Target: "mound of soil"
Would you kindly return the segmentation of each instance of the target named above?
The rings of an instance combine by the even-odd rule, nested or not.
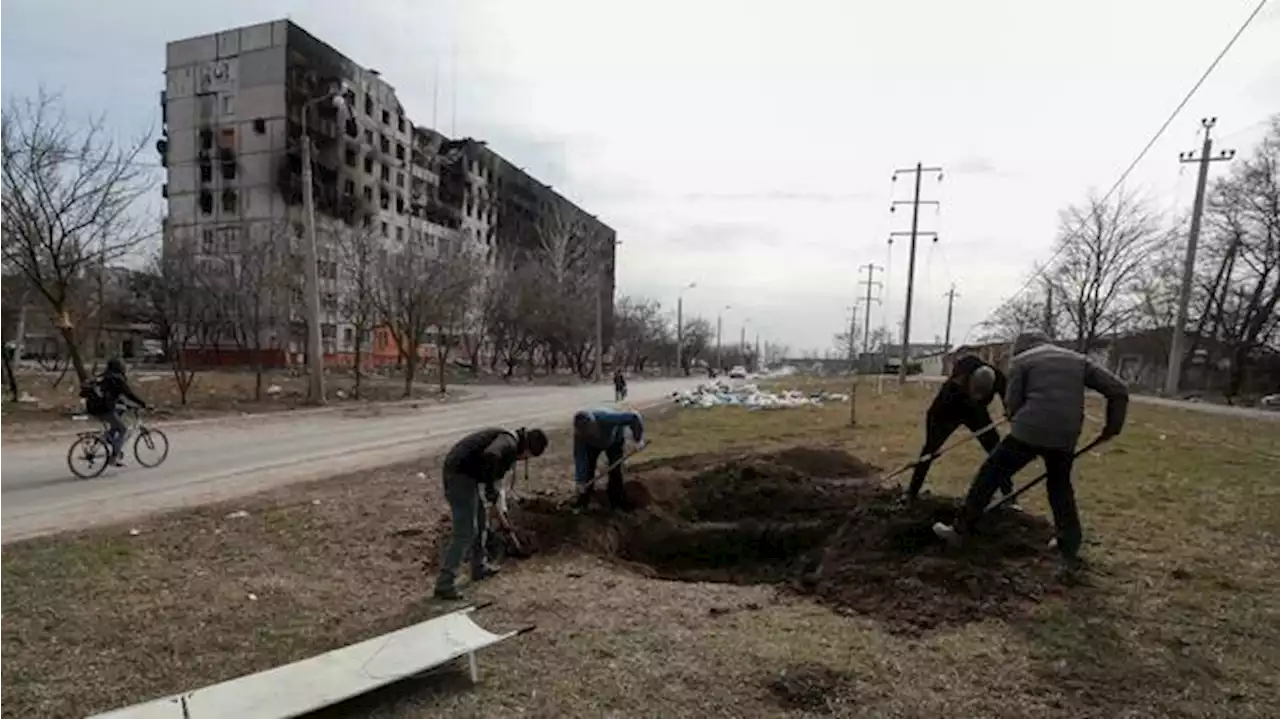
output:
[[[665,579],[741,583],[786,583],[797,591],[812,594],[839,610],[877,617],[895,631],[913,631],[1013,614],[1041,598],[1052,581],[1055,562],[1047,547],[1053,531],[1043,519],[1012,511],[994,512],[962,550],[950,550],[931,533],[933,521],[951,521],[957,509],[952,502],[925,497],[909,510],[901,505],[897,491],[882,488],[871,477],[879,470],[839,450],[794,448],[775,453],[730,457],[719,455],[646,462],[630,469],[625,491],[639,509],[625,514],[596,508],[576,513],[565,498],[532,497],[514,503],[512,516],[526,547],[544,553],[575,549],[645,567],[646,573]]]

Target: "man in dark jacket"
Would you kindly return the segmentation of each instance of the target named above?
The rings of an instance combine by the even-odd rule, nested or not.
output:
[[[934,532],[953,546],[962,542],[964,536],[972,532],[998,487],[1037,457],[1044,461],[1046,472],[1046,488],[1055,523],[1057,547],[1063,557],[1067,575],[1078,569],[1082,533],[1071,480],[1071,474],[1077,443],[1083,426],[1085,390],[1090,388],[1107,398],[1106,424],[1098,440],[1105,441],[1119,435],[1125,422],[1129,393],[1123,381],[1085,355],[1053,345],[1042,332],[1022,334],[1015,342],[1005,403],[1012,421],[1010,433],[988,457],[974,479],[957,525],[934,524]]]
[[[613,379],[615,390],[615,401],[620,402],[625,401],[627,394],[627,379],[620,368],[615,371]]]
[[[585,508],[589,504],[594,476],[600,455],[603,451],[610,468],[607,486],[607,494],[610,505],[615,509],[629,509],[629,503],[624,495],[622,462],[628,433],[641,449],[645,443],[642,417],[634,411],[618,411],[603,409],[577,411],[573,419],[574,440],[575,482],[577,489],[577,508]]]
[[[107,436],[113,451],[113,461],[118,466],[123,466],[123,447],[128,434],[128,428],[122,419],[120,409],[121,399],[127,399],[142,409],[148,405],[132,389],[127,381],[125,367],[122,361],[117,358],[111,358],[107,363],[104,373],[94,380],[88,392],[81,392],[86,400],[86,412],[108,425]]]
[[[435,588],[435,597],[453,601],[462,597],[456,586],[457,575],[465,555],[470,552],[472,581],[477,581],[493,576],[499,569],[488,563],[485,548],[486,516],[485,501],[493,508],[499,523],[504,529],[510,530],[504,489],[500,485],[504,476],[512,469],[518,460],[539,456],[546,450],[548,440],[544,431],[519,429],[515,433],[497,427],[478,431],[460,440],[447,455],[443,464],[443,489],[451,508],[452,532]]]
[[[978,435],[978,439],[988,455],[995,450],[1000,440],[987,407],[996,394],[1005,402],[1006,378],[999,370],[975,356],[967,355],[957,360],[948,379],[944,382],[926,415],[926,439],[920,453],[921,461],[916,465],[905,496],[909,503],[916,500],[932,463],[932,457],[961,424]],[[1000,487],[1005,494],[1012,493],[1013,487],[1011,479]]]

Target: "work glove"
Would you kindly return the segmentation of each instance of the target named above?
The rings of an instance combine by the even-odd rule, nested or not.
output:
[[[500,497],[496,484],[491,483],[485,485],[484,489],[486,502],[492,506],[496,506],[499,501]]]

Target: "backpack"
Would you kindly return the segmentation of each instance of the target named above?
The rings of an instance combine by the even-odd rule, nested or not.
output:
[[[79,396],[85,400],[85,410],[91,414],[98,414],[107,411],[107,400],[102,385],[102,379],[98,377],[87,379],[81,386]]]

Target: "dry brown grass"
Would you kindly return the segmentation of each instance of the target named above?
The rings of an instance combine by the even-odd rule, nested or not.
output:
[[[473,690],[453,675],[415,681],[327,712],[326,716],[754,716],[806,711],[848,716],[1060,717],[1271,717],[1280,703],[1280,492],[1274,462],[1260,452],[1280,453],[1280,425],[1133,406],[1131,428],[1113,445],[1079,461],[1078,494],[1089,540],[1086,553],[1098,569],[1090,583],[1038,607],[1030,620],[984,622],[913,637],[895,634],[868,617],[846,617],[774,587],[661,582],[593,556],[560,554],[527,560],[477,588],[477,598],[497,601],[480,616],[496,629],[534,622],[539,630],[499,646],[481,656],[482,683]],[[286,489],[232,504],[169,515],[143,523],[9,545],[4,549],[4,716],[75,716],[202,685],[356,641],[443,611],[427,598],[433,577],[422,566],[444,508],[433,463],[425,483],[412,465]],[[882,467],[901,463],[917,451],[927,388],[908,388],[906,395],[861,393],[858,429],[847,429],[848,406],[757,413],[728,409],[681,411],[651,422],[653,456],[800,444],[840,446]],[[960,493],[980,458],[978,448],[967,446],[935,464],[929,484],[937,492]],[[566,491],[570,472],[562,436],[553,455],[534,464],[533,487]],[[1032,492],[1028,511],[1048,512],[1040,492]],[[224,515],[244,507],[249,517],[229,520]]]

